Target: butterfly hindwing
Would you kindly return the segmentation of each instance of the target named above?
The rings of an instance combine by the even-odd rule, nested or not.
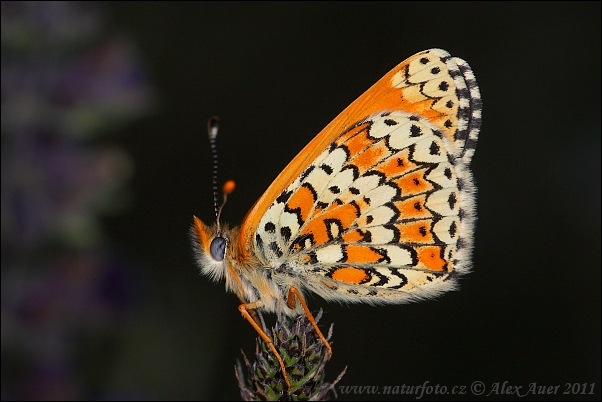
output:
[[[474,76],[466,63],[437,48],[418,54],[400,64],[345,110],[295,158],[250,212],[243,224],[241,240],[249,239],[260,262],[267,268],[284,266],[302,280],[295,283],[298,288],[312,290],[328,300],[397,303],[417,298],[429,297],[453,288],[456,275],[469,271],[474,219],[474,187],[468,164],[473,153],[480,123],[480,97]]]

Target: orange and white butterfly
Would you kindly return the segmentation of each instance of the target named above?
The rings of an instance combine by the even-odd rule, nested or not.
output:
[[[305,312],[330,351],[328,343],[315,324],[303,299],[304,292],[313,292],[327,300],[352,303],[395,304],[433,297],[457,287],[457,277],[470,271],[475,217],[475,188],[469,165],[475,149],[481,118],[481,99],[474,75],[466,62],[440,49],[431,49],[414,55],[395,67],[326,126],[285,168],[247,214],[240,228],[229,229],[218,225],[207,226],[195,217],[192,232],[194,246],[201,271],[215,280],[225,279],[227,289],[234,292],[242,303],[239,309],[265,340],[271,342],[248,313],[255,309],[294,316]]]

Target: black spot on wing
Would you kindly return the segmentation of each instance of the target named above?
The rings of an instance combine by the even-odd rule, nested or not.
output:
[[[430,146],[429,151],[431,155],[440,155],[440,148],[439,144],[435,141],[433,141]]]
[[[275,224],[270,221],[265,224],[264,228],[266,232],[273,233],[275,232]]]
[[[303,182],[307,177],[315,168],[315,166],[313,165],[311,165],[302,173],[300,177],[300,181]]]
[[[454,238],[457,232],[457,226],[455,221],[450,225],[449,230],[450,237]]]
[[[264,252],[264,244],[263,240],[259,234],[256,234],[255,238],[256,244],[264,260],[266,259],[265,253]]]
[[[453,210],[454,209],[457,202],[456,192],[451,192],[449,195],[448,199],[448,203],[451,210]]]
[[[324,202],[320,201],[318,201],[315,206],[315,207],[317,211],[322,210],[328,207],[328,204]]]
[[[444,172],[445,178],[446,176],[448,180],[451,180],[452,176],[452,173],[450,168],[445,168]]]
[[[328,165],[324,164],[323,163],[320,167],[327,175],[331,175],[333,171],[332,167]]]
[[[291,237],[292,233],[290,227],[286,226],[285,226],[280,229],[281,237],[288,243]]]
[[[293,193],[292,191],[288,191],[284,190],[276,199],[277,203],[283,204],[281,203],[286,203]]]
[[[280,248],[276,242],[271,242],[269,245],[269,249],[274,252],[274,253],[278,258],[282,257],[283,253],[283,252]]]

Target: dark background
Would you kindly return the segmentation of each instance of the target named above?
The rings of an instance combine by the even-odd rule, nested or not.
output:
[[[193,214],[208,222],[213,220],[210,149],[206,137],[206,121],[211,114],[220,116],[220,181],[233,178],[238,184],[223,213],[223,220],[238,225],[248,209],[303,146],[353,100],[398,63],[417,52],[437,46],[469,62],[478,81],[483,99],[483,123],[472,166],[479,193],[473,272],[461,281],[461,289],[430,301],[400,306],[373,307],[362,305],[342,306],[309,296],[310,309],[324,308],[323,324],[334,322],[333,357],[326,370],[330,382],[347,366],[347,373],[338,385],[444,385],[449,387],[483,381],[489,389],[496,382],[520,386],[524,394],[530,385],[560,385],[557,396],[529,396],[523,399],[600,399],[600,269],[600,108],[600,3],[493,2],[180,3],[115,2],[102,4],[109,31],[131,36],[159,98],[154,113],[111,132],[102,142],[119,145],[133,158],[132,199],[126,212],[101,219],[110,244],[128,264],[131,305],[112,336],[111,347],[87,353],[83,370],[95,380],[82,383],[75,398],[239,399],[233,367],[241,349],[252,356],[256,333],[237,313],[238,298],[199,274],[191,255],[188,233]],[[595,384],[593,395],[562,395],[568,384]],[[3,386],[13,384],[14,369],[3,360]],[[341,400],[377,400],[376,396],[338,394]],[[396,395],[390,399],[415,399],[415,395]],[[427,394],[423,399],[454,399]],[[460,399],[476,399],[468,390]],[[487,399],[520,399],[490,395]]]

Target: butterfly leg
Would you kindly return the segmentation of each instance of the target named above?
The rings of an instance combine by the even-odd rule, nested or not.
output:
[[[278,361],[280,366],[288,389],[290,389],[291,385],[290,381],[286,372],[286,368],[280,354],[276,349],[272,341],[254,319],[249,312],[249,310],[254,313],[256,309],[262,306],[262,301],[256,301],[256,302],[240,304],[238,308],[243,316],[253,327],[260,336],[268,345],[274,354]]]
[[[253,319],[257,325],[261,325],[261,321],[260,320],[257,313],[257,308],[262,306],[256,304],[255,308],[248,308],[247,311]],[[240,302],[241,300],[241,305],[245,305],[248,304],[243,298],[239,296]],[[239,306],[239,310],[240,312],[240,308]]]
[[[329,343],[320,330],[315,320],[303,298],[299,290],[294,286],[290,286],[287,299],[287,304],[289,308],[294,309],[296,305],[295,296],[299,301],[307,317],[313,326],[316,332],[319,337],[323,342],[327,349],[328,353],[328,359],[330,359],[332,355],[332,349]]]

